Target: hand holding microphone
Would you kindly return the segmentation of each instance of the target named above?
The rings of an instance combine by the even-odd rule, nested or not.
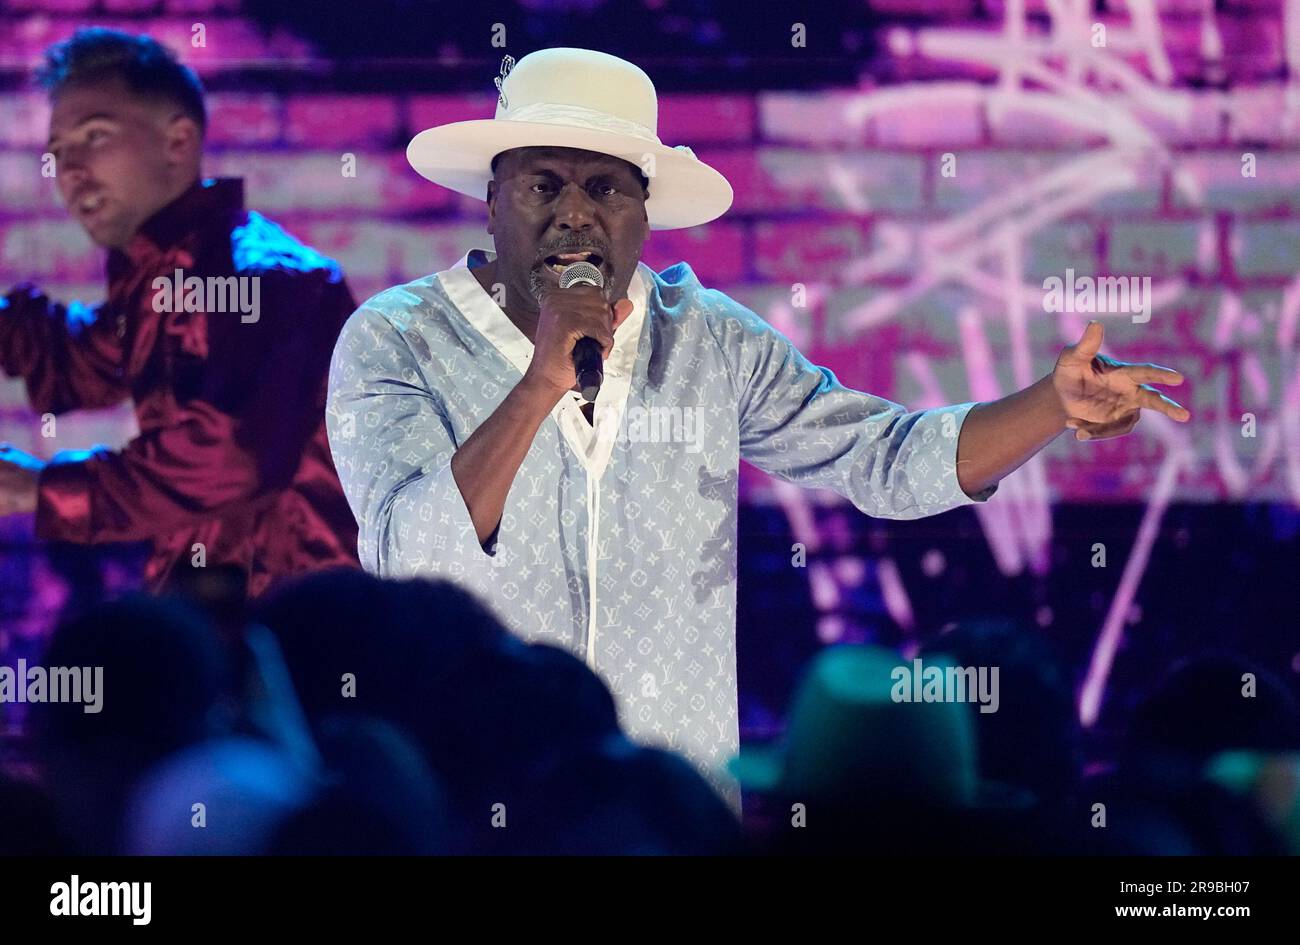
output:
[[[594,402],[603,382],[603,367],[602,346],[592,337],[583,337],[576,343],[572,354],[578,388],[586,402]],[[559,286],[564,291],[576,285],[587,285],[602,289],[605,280],[599,268],[587,262],[577,262],[565,267],[560,277]]]
[[[575,387],[575,378],[586,401],[594,401],[603,377],[603,359],[612,352],[615,330],[632,312],[632,303],[625,298],[610,306],[603,293],[603,273],[594,264],[579,262],[565,267],[561,276],[559,289],[549,292],[541,303],[533,357],[527,373],[557,398]]]

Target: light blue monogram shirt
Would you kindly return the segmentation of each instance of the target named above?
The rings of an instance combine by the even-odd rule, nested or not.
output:
[[[990,498],[996,485],[971,498],[959,487],[955,469],[958,436],[973,402],[921,411],[842,386],[830,371],[812,365],[781,333],[725,294],[704,288],[684,262],[658,274],[640,263],[627,293],[634,310],[618,331],[594,412],[594,426],[583,416],[577,393],[566,395],[543,422],[510,489],[495,543],[484,550],[449,466],[454,452],[495,409],[527,369],[533,347],[470,272],[493,254],[474,249],[453,268],[378,294],[350,318],[333,353],[327,421],[334,461],[359,527],[362,566],[380,575],[446,578],[486,599],[519,637],[564,647],[583,659],[612,689],[625,730],[634,738],[683,752],[737,810],[739,793],[723,766],[739,749],[735,647],[738,464],[741,458],[784,480],[837,491],[868,516],[915,519]]]

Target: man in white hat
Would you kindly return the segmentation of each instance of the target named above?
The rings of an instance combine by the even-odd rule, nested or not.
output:
[[[486,202],[496,253],[472,249],[455,267],[376,295],[350,319],[334,352],[327,419],[335,462],[357,521],[362,566],[381,575],[447,577],[487,598],[519,636],[570,648],[605,679],[615,695],[624,727],[636,738],[673,747],[695,762],[734,803],[736,786],[721,768],[738,749],[735,649],[737,474],[741,457],[783,479],[836,490],[872,516],[909,520],[988,499],[1002,479],[1068,427],[1091,439],[1128,433],[1144,406],[1186,421],[1188,412],[1145,384],[1182,382],[1170,369],[1117,362],[1099,354],[1102,326],[1094,322],[1040,382],[1000,401],[919,411],[840,385],[831,372],[813,365],[762,319],[720,292],[703,288],[684,262],[658,274],[639,261],[649,231],[704,224],[725,212],[733,198],[727,180],[688,151],[659,142],[655,88],[642,70],[621,59],[583,49],[549,49],[528,55],[504,78],[495,118],[426,129],[411,142],[407,156],[422,176]],[[600,345],[604,377],[594,404],[585,404],[576,382],[574,348],[585,337]],[[560,272],[581,261],[595,266],[602,284],[559,287]]]

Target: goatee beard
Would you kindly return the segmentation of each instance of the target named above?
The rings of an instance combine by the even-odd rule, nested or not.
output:
[[[540,308],[541,304],[546,292],[547,286],[539,270],[535,268],[529,272],[529,283],[530,291]]]

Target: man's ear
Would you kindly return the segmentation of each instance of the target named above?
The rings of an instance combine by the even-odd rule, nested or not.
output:
[[[169,163],[185,167],[201,162],[202,144],[202,133],[194,119],[187,115],[180,114],[171,118],[164,130],[164,147]]]
[[[496,192],[496,184],[495,180],[489,180],[487,187],[487,199],[489,214],[487,226],[487,233],[493,236],[494,227]]]

